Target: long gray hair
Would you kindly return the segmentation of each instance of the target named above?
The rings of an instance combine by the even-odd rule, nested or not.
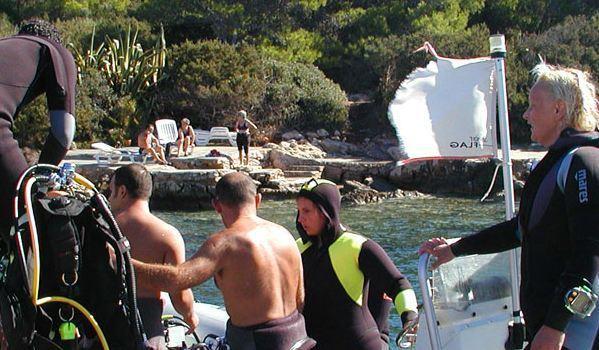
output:
[[[560,100],[564,102],[566,107],[565,123],[564,128],[569,127],[573,128],[579,131],[592,131],[596,130],[599,122],[599,115],[596,88],[589,73],[577,69],[567,68],[541,63],[534,67],[531,71],[535,84],[541,84],[551,93],[555,100]]]

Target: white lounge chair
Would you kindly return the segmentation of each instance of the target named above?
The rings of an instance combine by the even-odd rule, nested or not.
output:
[[[105,143],[101,142],[91,143],[91,147],[100,151],[94,155],[94,157],[98,164],[111,164],[118,163],[123,157],[127,158],[132,162],[136,162],[138,158],[142,163],[145,163],[147,159],[147,155],[143,154],[135,153],[128,150],[115,148]]]
[[[230,130],[226,127],[212,127],[210,131],[210,140],[224,140],[229,141],[230,145],[232,146],[236,146],[236,133],[228,131]]]
[[[206,130],[198,129],[194,129],[195,137],[196,135],[195,142],[196,146],[204,146],[208,144],[210,140],[210,131]]]
[[[171,147],[177,147],[176,143],[178,138],[178,129],[177,125],[175,121],[171,119],[160,119],[155,121],[155,125],[159,142],[163,146],[165,147],[165,154],[168,158],[171,152]]]

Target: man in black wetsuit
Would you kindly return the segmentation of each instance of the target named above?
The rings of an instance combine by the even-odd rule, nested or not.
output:
[[[15,186],[19,177],[27,167],[27,163],[11,130],[15,119],[26,104],[42,93],[46,94],[51,128],[40,156],[39,163],[48,163],[57,165],[64,157],[73,139],[75,128],[75,90],[77,69],[72,56],[61,44],[60,36],[52,24],[41,20],[33,20],[23,24],[18,34],[11,37],[0,39],[0,195],[0,233],[6,235],[9,227],[12,222],[11,218]]]
[[[379,350],[385,346],[374,318],[369,309],[369,287],[371,283],[392,299],[405,327],[412,324],[417,318],[417,303],[415,295],[408,280],[402,275],[382,248],[375,242],[360,235],[347,231],[340,222],[341,197],[336,185],[330,181],[319,179],[312,179],[302,186],[297,199],[298,210],[296,224],[300,237],[296,242],[301,253],[304,270],[305,295],[304,314],[308,335],[316,340],[318,349],[346,349]]]
[[[574,291],[582,289],[598,291],[599,250],[599,139],[596,91],[587,74],[579,70],[560,68],[542,64],[532,70],[536,81],[529,94],[529,107],[523,117],[531,126],[531,139],[550,149],[546,155],[530,174],[522,194],[518,217],[496,225],[464,238],[450,245],[442,238],[434,238],[424,243],[419,250],[438,257],[434,267],[462,255],[492,253],[522,246],[520,296],[530,349],[557,349],[561,348],[581,350],[599,348],[596,337],[599,326],[599,311],[595,310],[590,316],[583,318],[573,316],[575,311],[568,299]]]

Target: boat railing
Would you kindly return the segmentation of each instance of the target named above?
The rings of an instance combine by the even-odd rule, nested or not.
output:
[[[430,254],[421,254],[418,265],[418,276],[422,299],[422,308],[416,345],[416,349],[449,350],[476,348],[503,349],[508,333],[508,324],[511,318],[511,295],[508,258],[508,252],[498,254],[476,255],[456,258],[431,272],[429,267]]]

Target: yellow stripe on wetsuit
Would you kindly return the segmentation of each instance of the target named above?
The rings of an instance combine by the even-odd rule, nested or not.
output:
[[[329,253],[333,268],[337,277],[348,295],[356,304],[362,306],[364,282],[364,276],[362,272],[359,268],[358,258],[361,251],[362,244],[368,240],[364,237],[351,233],[345,231],[329,248]]]
[[[411,311],[418,312],[417,309],[418,306],[416,296],[413,289],[406,289],[397,294],[394,301],[394,304],[399,315],[406,311]]]

